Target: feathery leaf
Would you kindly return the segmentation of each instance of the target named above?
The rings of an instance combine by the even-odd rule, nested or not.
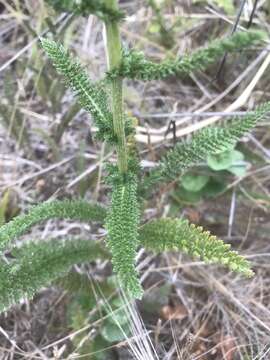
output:
[[[145,178],[143,188],[147,189],[155,183],[162,181],[174,180],[176,178],[189,168],[197,164],[198,162],[205,161],[208,155],[218,153],[227,150],[235,144],[244,134],[250,130],[260,121],[267,118],[270,114],[270,102],[267,102],[258,106],[252,111],[248,112],[246,116],[242,117],[235,117],[223,126],[217,127],[209,127],[197,132],[192,138],[191,142],[182,142],[175,145],[173,149],[168,152],[161,160],[158,166],[150,172],[149,176]]]
[[[194,257],[199,257],[207,263],[215,263],[224,265],[231,270],[242,274],[248,277],[253,276],[253,272],[250,268],[250,263],[236,252],[230,249],[230,244],[226,244],[221,240],[217,239],[216,236],[211,235],[209,231],[204,231],[202,227],[197,227],[193,224],[189,224],[188,220],[165,218],[151,221],[143,226],[140,230],[139,240],[141,245],[147,249],[153,250],[158,252],[176,250],[180,250]]]
[[[12,253],[16,258],[8,263],[1,261],[0,268],[0,311],[6,310],[12,305],[18,303],[22,297],[32,298],[42,287],[49,285],[55,279],[68,272],[72,265],[88,261],[93,261],[100,257],[104,259],[109,256],[99,243],[92,241],[88,241],[76,239],[63,242],[56,239],[48,241],[42,241],[38,243],[31,242],[22,246],[21,248],[12,250]]]
[[[108,97],[103,83],[93,84],[90,80],[86,72],[80,64],[70,56],[69,52],[60,44],[46,38],[42,38],[41,41],[42,46],[53,63],[57,71],[62,75],[63,75],[66,83],[74,92],[81,106],[92,115],[99,130],[96,137],[101,140],[106,140],[110,142],[114,142],[115,138],[113,134],[113,125],[112,114],[109,107]]]
[[[263,39],[263,36],[261,32],[249,31],[251,32],[237,32],[233,35],[227,38],[220,40],[216,40],[209,44],[208,47],[197,50],[192,55],[184,55],[183,57],[176,59],[167,59],[160,63],[156,63],[146,59],[143,53],[134,50],[124,52],[122,64],[119,69],[114,69],[106,74],[111,79],[116,76],[120,76],[132,79],[139,79],[144,81],[165,79],[170,76],[178,75],[179,76],[187,75],[194,71],[200,70],[204,70],[209,64],[213,63],[226,52],[239,51]]]
[[[0,251],[5,250],[8,245],[12,240],[21,235],[34,225],[42,221],[54,218],[67,219],[74,219],[82,221],[104,221],[106,214],[106,209],[99,205],[90,204],[82,200],[65,200],[61,201],[55,200],[57,201],[45,202],[30,208],[28,213],[17,216],[14,219],[0,227]]]
[[[137,177],[131,173],[123,179],[121,175],[114,174],[113,179],[113,186],[111,202],[111,207],[107,218],[106,225],[108,232],[107,242],[112,254],[112,262],[115,270],[119,277],[121,283],[131,296],[137,298],[141,298],[142,294],[142,289],[138,279],[138,276],[135,265],[136,250],[138,245],[138,230],[139,214],[137,196]]]

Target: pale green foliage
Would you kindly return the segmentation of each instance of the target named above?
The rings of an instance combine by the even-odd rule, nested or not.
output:
[[[135,175],[131,174],[125,179],[121,179],[121,177],[114,179],[111,202],[111,206],[106,223],[106,227],[108,231],[108,235],[107,242],[112,254],[112,261],[114,268],[118,275],[123,286],[132,297],[141,298],[143,292],[139,282],[137,273],[135,267],[136,250],[138,245],[138,230],[139,214],[137,198],[137,180]]]
[[[122,64],[107,74],[106,81],[93,83],[81,65],[71,57],[61,45],[49,39],[41,39],[42,45],[59,73],[63,75],[67,84],[74,92],[81,106],[92,115],[98,128],[98,139],[108,141],[116,147],[119,161],[124,154],[127,158],[127,166],[113,167],[109,177],[112,186],[111,205],[108,213],[102,206],[89,204],[83,201],[58,201],[48,202],[35,206],[25,215],[20,215],[0,228],[0,251],[8,250],[12,240],[21,235],[38,222],[53,218],[75,219],[82,221],[106,221],[106,227],[108,231],[107,244],[111,252],[113,266],[123,288],[134,298],[141,298],[143,294],[135,264],[137,247],[141,245],[149,249],[154,249],[158,251],[179,249],[193,256],[198,256],[207,262],[213,262],[225,265],[230,269],[248,276],[252,275],[248,262],[220,240],[186,221],[177,219],[161,219],[152,221],[142,226],[139,232],[138,175],[142,172],[134,158],[135,151],[133,145],[134,141],[131,122],[122,120],[126,118],[122,110],[121,77],[146,80],[161,79],[171,75],[185,75],[197,69],[201,70],[227,52],[243,49],[261,39],[261,34],[253,32],[238,32],[228,39],[215,41],[206,48],[176,60],[166,60],[159,65],[145,59],[144,55],[136,52],[124,52]],[[32,297],[36,291],[64,273],[74,264],[108,256],[95,242],[77,240],[62,242],[53,240],[48,242],[30,243],[13,252],[14,258],[7,263],[2,261],[0,269],[0,310],[6,309],[10,305],[19,301],[23,296]],[[158,182],[174,180],[191,166],[205,160],[209,154],[215,154],[230,148],[259,121],[269,114],[270,102],[258,107],[243,118],[235,118],[224,127],[214,127],[203,130],[194,135],[191,142],[180,142],[161,160],[157,168],[152,171],[147,179],[143,179],[140,185],[145,191]],[[117,40],[119,45],[118,27],[119,13],[113,2],[95,1],[90,0],[75,2],[67,0],[47,0],[58,9],[83,14],[93,13],[104,20],[111,38]],[[111,43],[108,47],[110,54],[119,59],[118,46],[113,47]],[[123,137],[132,134],[127,141]],[[111,87],[111,92],[107,90],[106,85]],[[110,85],[113,78],[114,87]],[[114,110],[112,115],[111,104]]]
[[[124,52],[122,63],[119,69],[113,70],[107,74],[109,78],[120,76],[133,79],[139,79],[144,81],[165,79],[169,76],[178,75],[176,76],[187,75],[194,71],[203,70],[210,64],[214,62],[227,52],[234,52],[249,47],[259,41],[261,41],[263,36],[261,32],[236,32],[235,34],[227,38],[220,40],[216,40],[209,44],[208,47],[197,50],[192,54],[176,59],[167,59],[160,63],[156,63],[146,59],[143,53],[133,50]]]
[[[208,155],[220,153],[233,147],[237,140],[239,140],[245,133],[249,131],[255,126],[257,122],[267,118],[270,113],[270,101],[257,107],[252,111],[247,113],[247,115],[243,117],[237,117],[229,121],[223,126],[206,128],[196,133],[189,142],[181,142],[175,145],[161,160],[159,166],[150,173],[148,178],[145,178],[144,189],[150,188],[155,182],[172,180],[183,174],[187,169],[202,161],[205,161]]]
[[[230,270],[241,273],[248,277],[254,276],[249,264],[250,263],[236,252],[230,249],[230,244],[226,244],[221,240],[217,239],[216,236],[211,235],[209,231],[204,231],[202,227],[197,227],[193,224],[189,224],[188,220],[164,218],[151,221],[143,226],[140,231],[140,237],[139,237],[141,245],[147,249],[154,250],[159,252],[171,250],[180,250],[194,257],[199,257],[207,263],[215,263],[222,264],[230,268]]]
[[[34,225],[42,221],[55,218],[66,219],[70,219],[84,221],[103,221],[106,216],[106,211],[104,207],[96,204],[94,205],[82,200],[65,200],[61,201],[55,200],[57,201],[45,202],[32,207],[27,214],[23,214],[16,217],[14,219],[0,227],[0,251],[3,251],[13,239],[23,234]]]
[[[63,75],[66,83],[74,92],[79,101],[80,105],[88,112],[92,115],[99,129],[97,137],[103,140],[111,141],[113,136],[112,114],[109,107],[108,96],[103,84],[99,83],[93,84],[90,80],[86,72],[80,64],[70,56],[69,52],[60,44],[48,39],[42,38],[41,41],[42,46],[52,61],[55,67],[60,74]]]
[[[41,241],[37,243],[31,242],[18,249],[13,250],[12,254],[16,258],[11,260],[9,264],[2,260],[0,266],[0,311],[6,310],[12,305],[19,302],[23,297],[32,298],[38,290],[45,286],[47,286],[54,280],[60,276],[68,272],[71,266],[77,263],[93,261],[99,258],[107,258],[107,253],[98,242],[76,239],[63,242],[57,239],[53,239],[49,241]]]

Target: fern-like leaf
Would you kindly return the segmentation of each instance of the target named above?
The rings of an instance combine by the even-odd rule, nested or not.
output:
[[[99,221],[103,222],[106,216],[106,209],[100,205],[90,204],[82,200],[66,200],[60,201],[56,200],[56,201],[47,202],[31,207],[28,213],[17,216],[14,219],[0,227],[0,251],[5,250],[9,243],[14,239],[23,234],[34,225],[42,221],[54,218],[67,219],[74,219],[82,221]]]
[[[91,14],[95,15],[101,19],[105,21],[111,20],[112,21],[118,21],[123,19],[124,15],[125,14],[121,11],[114,10],[105,5],[107,4],[102,0],[83,0],[79,1],[69,0],[47,0],[45,1],[57,11],[64,12],[69,12],[77,14],[75,15],[80,15],[87,16]]]
[[[152,170],[149,175],[145,180],[143,188],[146,189],[160,181],[174,180],[176,178],[189,168],[206,159],[208,155],[225,151],[232,147],[244,134],[252,129],[256,124],[258,122],[270,116],[270,101],[259,106],[253,111],[249,112],[245,117],[236,117],[223,126],[217,127],[209,127],[197,132],[192,138],[191,142],[182,142],[175,145],[173,149],[168,152],[161,160],[159,166]]]
[[[68,272],[71,266],[75,264],[89,261],[93,261],[99,258],[105,259],[109,256],[99,243],[92,241],[88,241],[76,239],[63,242],[53,238],[53,240],[36,243],[32,242],[24,245],[18,249],[14,249],[12,253],[15,257],[9,264],[1,260],[0,269],[0,311],[7,310],[10,306],[19,302],[23,297],[32,298],[42,287],[47,286],[54,280],[59,277]]]
[[[90,80],[86,72],[80,64],[80,63],[72,58],[67,50],[60,44],[46,38],[42,38],[41,41],[42,46],[53,63],[58,72],[63,75],[66,83],[74,92],[81,106],[92,115],[99,130],[96,137],[101,140],[106,140],[110,142],[114,142],[112,114],[109,107],[108,97],[103,83],[93,84]]]
[[[147,249],[159,252],[165,251],[180,250],[194,257],[199,257],[207,263],[215,263],[227,266],[231,270],[242,274],[248,277],[253,276],[253,272],[250,267],[250,263],[236,252],[230,249],[230,245],[225,243],[209,233],[209,231],[204,231],[202,227],[197,227],[193,224],[189,224],[188,220],[165,218],[151,221],[143,226],[140,231],[140,244]]]
[[[136,251],[138,244],[138,229],[139,215],[137,197],[137,180],[135,175],[129,174],[126,179],[122,179],[120,175],[115,177],[113,181],[113,187],[111,203],[111,208],[107,218],[106,225],[108,232],[107,242],[112,254],[112,263],[122,285],[132,297],[141,298],[143,292],[138,279],[138,275],[135,266]]]
[[[108,73],[108,77],[112,78],[116,76],[121,76],[132,79],[139,79],[144,81],[165,79],[167,77],[176,75],[180,76],[187,75],[194,71],[200,70],[204,70],[209,64],[213,63],[226,52],[239,51],[250,46],[255,43],[261,40],[263,36],[261,32],[237,32],[233,35],[227,38],[220,40],[216,40],[210,43],[208,47],[195,51],[193,54],[184,56],[178,59],[168,59],[160,63],[157,63],[147,60],[142,52],[135,51],[133,50],[124,52],[122,64],[119,69],[115,69]]]

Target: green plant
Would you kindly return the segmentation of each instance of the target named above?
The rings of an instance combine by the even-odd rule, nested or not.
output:
[[[80,2],[49,0],[58,10],[65,10],[85,15],[92,12],[104,21],[106,30],[108,62],[108,71],[103,80],[95,83],[89,79],[87,72],[69,53],[63,46],[48,38],[41,39],[41,44],[57,70],[64,78],[67,84],[74,92],[80,106],[90,113],[98,129],[97,139],[108,143],[115,148],[117,155],[117,164],[107,165],[108,181],[112,189],[110,208],[106,209],[99,205],[89,204],[83,201],[65,201],[47,202],[32,208],[28,214],[19,216],[0,228],[0,249],[4,251],[10,249],[13,240],[28,230],[32,225],[49,218],[78,219],[84,221],[97,221],[104,223],[108,233],[106,241],[112,257],[112,263],[122,286],[133,298],[141,298],[143,293],[136,269],[135,259],[137,248],[141,246],[158,251],[179,249],[193,256],[200,256],[204,261],[225,265],[230,269],[249,277],[253,275],[249,262],[216,237],[182,219],[165,218],[153,220],[145,224],[141,224],[141,200],[153,188],[182,176],[187,170],[212,154],[218,154],[229,149],[248,131],[269,114],[270,102],[259,106],[242,118],[234,118],[221,127],[211,127],[196,133],[190,141],[179,143],[162,158],[157,166],[147,175],[141,170],[135,146],[135,132],[134,125],[123,109],[123,78],[147,80],[163,79],[169,76],[186,76],[196,69],[204,69],[219,58],[223,53],[242,49],[263,39],[260,32],[239,32],[228,39],[218,40],[208,46],[180,59],[169,60],[159,63],[147,60],[143,54],[122,49],[119,24],[123,17],[116,0]],[[40,243],[31,242],[20,247],[13,246],[12,253],[14,257],[7,263],[2,263],[0,277],[1,311],[17,301],[22,295],[31,296],[42,286],[47,284],[69,269],[72,264],[89,260],[101,256],[109,256],[97,243],[75,239],[60,243],[56,239]]]
[[[90,281],[87,275],[78,273],[74,271],[70,271],[67,275],[57,280],[56,284],[66,290],[70,296],[70,301],[67,313],[67,319],[69,326],[74,332],[86,327],[89,322],[95,327],[95,334],[90,335],[88,330],[81,332],[71,341],[80,355],[91,355],[91,359],[98,360],[110,358],[114,358],[113,344],[117,342],[122,341],[131,333],[129,318],[124,300],[117,291],[118,284],[115,276],[107,277],[98,281]]]
[[[224,194],[229,190],[232,177],[241,178],[245,176],[251,164],[251,157],[246,154],[245,148],[241,151],[234,148],[228,149],[222,152],[207,155],[206,163],[201,163],[184,173],[180,178],[173,190],[171,191],[170,196],[173,201],[173,205],[170,213],[179,212],[179,207],[185,203],[190,204],[196,204],[203,199],[214,198]],[[256,165],[261,159],[256,158]]]

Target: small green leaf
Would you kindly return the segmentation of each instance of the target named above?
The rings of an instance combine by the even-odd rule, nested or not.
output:
[[[117,323],[119,323],[121,326],[127,324],[129,320],[126,313],[125,309],[121,309],[121,308],[115,310],[111,313],[108,319],[108,321],[109,321],[114,324]]]
[[[201,192],[196,192],[188,191],[182,187],[179,187],[179,189],[177,189],[177,191],[172,194],[172,198],[178,203],[181,204],[185,203],[189,204],[193,204],[198,202],[202,199]]]
[[[233,153],[233,163],[230,168],[226,169],[230,172],[235,175],[239,177],[241,177],[245,175],[248,167],[248,163],[245,161],[244,160],[244,154],[241,152],[237,150],[234,150]]]
[[[231,151],[226,151],[218,154],[210,155],[208,156],[207,161],[209,167],[215,171],[226,170],[237,176],[241,177],[241,176],[245,175],[248,165],[248,163],[244,161],[244,154],[241,152],[237,150],[229,150]]]
[[[182,177],[181,182],[184,189],[191,192],[197,192],[201,190],[207,183],[209,179],[209,176],[201,175],[196,175],[189,173],[187,173]]]
[[[210,178],[209,182],[207,184],[201,191],[201,195],[204,197],[208,198],[212,198],[217,196],[223,192],[226,188],[226,184],[225,183],[215,179],[216,178]]]
[[[112,349],[107,349],[110,345],[101,335],[97,335],[91,342],[91,353],[95,353],[92,355],[91,356],[91,360],[98,360],[111,359],[113,355],[112,353],[111,355]],[[85,355],[87,354],[89,358],[89,350],[88,352],[84,352],[84,356]]]
[[[126,324],[129,322],[129,318],[128,317],[125,309],[126,305],[124,301],[121,298],[117,297],[111,301],[111,307],[110,309],[106,308],[106,311],[108,314],[109,315],[108,320],[109,321],[113,324],[120,324],[121,326]]]
[[[233,151],[227,151],[217,154],[213,154],[208,156],[207,161],[208,166],[213,170],[218,171],[222,170],[226,170],[230,168],[232,166],[233,162]]]
[[[74,300],[70,302],[68,307],[67,310],[67,316],[68,324],[72,329],[77,330],[83,328],[86,324],[88,320],[88,312],[84,309],[83,308],[76,298]],[[73,341],[77,346],[82,339],[82,337],[81,336],[77,337],[74,337]]]
[[[117,324],[110,322],[112,321],[106,320],[108,321],[105,321],[101,330],[101,334],[104,339],[110,343],[122,341],[123,340],[130,335],[130,329],[128,324],[127,323],[120,328]]]
[[[247,170],[247,163],[242,163],[244,164],[235,165],[231,166],[228,170],[230,172],[235,175],[239,177],[242,177],[246,174]]]
[[[183,56],[175,58],[168,57],[162,62],[157,62],[149,60],[141,53],[135,50],[125,52],[122,61],[121,67],[112,70],[106,75],[110,77],[120,76],[132,79],[140,79],[144,81],[165,79],[165,78],[177,75],[178,76],[185,76],[191,74],[193,71],[204,70],[211,64],[215,63],[217,59],[223,56],[225,52],[229,53],[241,50],[261,41],[264,38],[265,34],[261,32],[247,32],[237,31],[232,36],[228,36],[223,39],[217,39],[208,45],[208,47],[198,49],[191,54],[187,54]],[[160,34],[164,39],[164,35],[172,41],[169,30],[168,31],[163,23],[159,21],[161,27]]]

